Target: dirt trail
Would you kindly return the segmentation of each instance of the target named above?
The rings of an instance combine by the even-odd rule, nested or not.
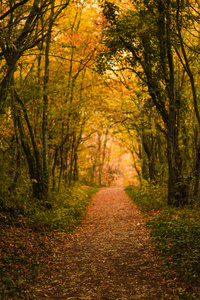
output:
[[[97,300],[103,299],[116,300],[147,299],[158,300],[167,299],[179,299],[174,290],[177,283],[168,280],[161,275],[161,271],[159,267],[160,263],[152,253],[148,231],[144,228],[141,214],[136,207],[129,199],[122,188],[102,188],[94,198],[92,203],[88,211],[86,219],[82,224],[73,234],[67,235],[62,235],[62,241],[55,250],[54,255],[54,260],[50,261],[47,272],[37,285],[36,290],[36,300],[68,299]]]

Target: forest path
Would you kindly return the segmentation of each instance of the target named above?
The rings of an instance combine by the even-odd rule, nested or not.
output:
[[[175,292],[177,283],[169,280],[161,274],[159,266],[162,263],[153,255],[148,231],[144,228],[142,215],[134,204],[130,200],[122,188],[110,187],[112,188],[103,188],[94,196],[93,201],[88,210],[86,218],[82,224],[71,234],[60,234],[59,237],[62,241],[58,242],[54,250],[54,258],[49,263],[47,271],[39,281],[35,290],[37,300],[79,299],[98,300],[102,299],[117,300],[146,299],[158,300],[167,299],[179,299]]]

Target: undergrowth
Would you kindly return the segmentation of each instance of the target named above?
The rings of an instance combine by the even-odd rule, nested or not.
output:
[[[0,299],[32,299],[30,291],[30,287],[34,281],[42,271],[44,262],[47,258],[51,251],[50,247],[52,239],[52,233],[56,231],[61,231],[68,232],[73,230],[83,219],[86,213],[86,209],[89,205],[93,194],[97,192],[97,188],[78,185],[70,189],[69,188],[63,189],[58,193],[54,192],[47,203],[31,198],[28,193],[21,194],[17,194],[12,198],[1,198],[0,225]]]
[[[36,205],[31,212],[32,216],[29,220],[31,226],[37,229],[41,228],[47,230],[63,230],[68,232],[74,229],[74,227],[78,225],[84,217],[86,209],[89,205],[91,201],[91,197],[97,190],[97,188],[85,186],[77,185],[70,189],[71,188],[62,189],[57,195],[57,192],[54,192],[50,201],[48,201],[48,206],[50,206],[50,209],[44,209],[42,206],[40,210]]]
[[[184,278],[185,281],[190,282],[197,281],[200,277],[200,224],[199,220],[195,220],[191,215],[191,212],[185,211],[179,212],[172,210],[169,212],[163,212],[158,216],[147,222],[147,225],[151,230],[152,237],[157,247],[161,250],[163,255],[165,258],[164,264],[168,269],[176,272],[176,276]]]
[[[180,208],[170,207],[167,205],[166,194],[166,189],[154,186],[153,187],[148,184],[139,187],[130,186],[125,189],[127,193],[134,203],[138,206],[141,211],[146,213],[147,221],[146,225],[150,230],[152,239],[156,248],[163,257],[163,266],[165,274],[185,281],[185,284],[194,285],[198,285],[200,278],[200,209],[196,207],[188,206]],[[185,293],[182,299],[200,299],[200,295],[194,295]]]
[[[128,186],[125,190],[126,192],[129,196],[139,208],[142,212],[150,212],[153,210],[157,210],[162,209],[167,207],[166,186],[164,186],[161,188],[157,186],[151,185],[147,183],[144,183],[140,186]]]

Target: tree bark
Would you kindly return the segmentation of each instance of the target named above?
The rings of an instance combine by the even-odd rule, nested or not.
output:
[[[176,143],[177,139],[176,132],[176,111],[175,88],[175,83],[174,66],[172,49],[171,32],[172,27],[171,20],[171,0],[168,0],[167,3],[166,27],[167,31],[167,53],[169,69],[169,84],[168,88],[169,98],[169,117],[168,128],[167,143],[168,165],[169,169],[168,188],[168,204],[171,205],[179,206],[179,202],[177,200],[177,188],[178,176],[179,176],[176,164]]]
[[[19,110],[16,115],[16,118],[19,130],[22,147],[26,156],[27,161],[29,169],[30,178],[32,182],[33,193],[33,197],[37,198],[38,199],[42,199],[42,194],[43,190],[42,185],[41,178],[36,167],[36,163],[34,157],[31,152],[31,150],[27,142],[27,137],[26,137],[23,125],[20,114]]]
[[[17,121],[16,117],[15,108],[13,114],[15,115],[13,116],[14,120],[15,135],[14,138],[14,153],[13,158],[14,164],[14,168],[11,180],[11,182],[8,188],[10,192],[10,195],[13,195],[15,189],[17,184],[17,182],[20,176],[21,157],[21,153],[19,147],[19,137],[17,125]]]
[[[51,13],[49,21],[47,36],[46,40],[45,59],[45,72],[44,76],[43,97],[43,147],[43,193],[45,198],[48,199],[49,185],[49,167],[48,146],[48,95],[47,90],[49,78],[49,57],[51,38],[51,33],[54,21],[54,9],[55,1],[53,0],[51,4]]]

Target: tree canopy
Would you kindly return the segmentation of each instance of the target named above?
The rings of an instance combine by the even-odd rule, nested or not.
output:
[[[105,1],[97,2],[91,1],[81,2],[36,0],[34,1],[15,1],[1,2],[0,62],[1,66],[0,88],[1,92],[1,180],[5,182],[2,188],[4,195],[14,195],[17,189],[23,189],[21,183],[25,180],[30,183],[34,198],[48,201],[52,191],[59,190],[61,186],[72,186],[77,180],[89,184],[114,184],[118,182],[143,184],[145,180],[154,185],[168,185],[168,204],[178,206],[198,201],[200,187],[200,160],[198,90],[199,65],[198,61],[199,53],[199,12],[198,3],[194,1],[148,1]],[[129,156],[129,175],[125,174],[124,158]]]

